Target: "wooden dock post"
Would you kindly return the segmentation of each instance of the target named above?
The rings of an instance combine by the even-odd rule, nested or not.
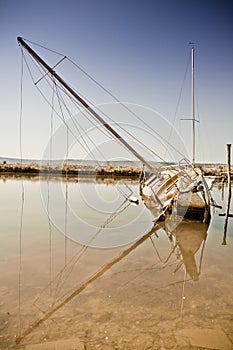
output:
[[[226,239],[228,220],[230,208],[231,194],[231,144],[227,144],[227,165],[228,183],[228,196],[226,208],[226,213],[224,225],[224,231],[223,236],[222,245],[226,245]]]

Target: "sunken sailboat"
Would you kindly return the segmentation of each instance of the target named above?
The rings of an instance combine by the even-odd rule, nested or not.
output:
[[[195,167],[195,121],[194,106],[192,119],[193,125],[193,162],[191,163],[183,158],[178,164],[166,166],[155,167],[123,137],[116,128],[111,125],[82,97],[59,75],[55,72],[54,68],[47,64],[28,44],[22,37],[17,37],[18,42],[43,69],[44,76],[51,78],[52,82],[56,81],[73,99],[87,111],[89,115],[110,133],[119,143],[136,157],[141,163],[146,175],[141,177],[140,184],[140,192],[146,206],[148,206],[153,213],[154,217],[154,221],[161,219],[165,214],[175,206],[178,211],[184,216],[191,213],[191,215],[195,214],[198,218],[204,221],[208,221],[210,217],[210,212],[211,196],[205,180],[200,170]],[[193,66],[192,70],[194,74],[194,50],[192,47]],[[194,90],[194,78],[193,80],[193,92]]]

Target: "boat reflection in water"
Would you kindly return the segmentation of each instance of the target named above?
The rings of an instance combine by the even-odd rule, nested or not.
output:
[[[165,262],[169,260],[171,256],[175,254],[178,264],[174,272],[178,271],[183,265],[187,273],[191,279],[195,281],[199,280],[204,250],[207,234],[209,224],[203,222],[199,220],[192,220],[184,217],[177,214],[177,208],[175,207],[170,214],[166,214],[164,221],[158,222],[159,227],[163,229],[167,236],[171,244],[171,250]],[[197,263],[196,257],[199,250],[201,254],[199,263]]]
[[[163,221],[154,220],[152,226],[148,231],[132,244],[127,246],[122,250],[116,252],[114,257],[108,255],[105,260],[103,255],[108,251],[98,250],[94,251],[85,246],[81,247],[77,254],[72,257],[61,270],[37,296],[34,300],[33,305],[35,313],[33,320],[28,327],[20,332],[15,341],[19,343],[23,340],[39,326],[54,315],[58,311],[81,293],[95,281],[102,277],[108,271],[125,258],[145,242],[150,240],[157,252],[158,257],[160,257],[159,250],[163,248],[159,245],[159,249],[156,248],[156,237],[160,237],[165,234],[167,238],[165,241],[169,249],[167,253],[169,255],[164,259],[159,259],[162,263],[157,271],[162,270],[169,264],[172,256],[175,261],[176,266],[174,272],[178,271],[183,265],[185,269],[184,281],[187,281],[186,272],[192,280],[198,281],[201,271],[201,266],[207,233],[208,225],[200,221],[184,219],[177,211],[177,206],[174,204],[170,214],[166,213]],[[153,200],[154,207],[151,208],[144,200],[144,203],[151,212],[154,218],[157,209]],[[93,268],[92,272],[85,273],[87,267],[85,264],[89,266],[93,261]],[[199,264],[196,261],[196,253],[201,252]],[[126,210],[120,211],[120,215],[124,215],[122,214]],[[130,203],[130,195],[128,200]]]
[[[160,229],[162,228],[165,232],[171,244],[171,250],[167,258],[164,262],[167,262],[174,253],[178,261],[178,265],[175,272],[184,264],[186,271],[193,281],[198,281],[200,274],[204,248],[207,235],[207,232],[210,221],[210,215],[208,220],[205,219],[204,211],[204,207],[199,205],[197,194],[190,191],[189,192],[177,193],[167,211],[161,216],[160,208],[152,199],[141,194],[145,205],[151,212]],[[195,256],[201,248],[201,253],[199,266],[197,266]],[[193,206],[193,202],[196,204]]]
[[[175,230],[172,232],[167,231],[168,236],[171,243],[175,252],[176,256],[179,261],[178,265],[177,270],[184,264],[186,270],[188,274],[194,281],[198,281],[201,271],[201,266],[207,233],[208,225],[199,221],[192,221],[187,219],[183,219],[182,223],[179,223]],[[198,266],[195,257],[196,253],[201,249],[201,255],[199,264]]]

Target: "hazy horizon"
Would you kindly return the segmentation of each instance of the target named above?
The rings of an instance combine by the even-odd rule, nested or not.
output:
[[[190,58],[190,41],[195,43],[195,76],[196,118],[201,122],[196,124],[197,148],[196,162],[226,162],[226,143],[233,143],[232,131],[233,127],[233,72],[232,68],[233,56],[233,2],[228,0],[218,1],[170,0],[143,1],[136,0],[118,1],[94,0],[57,2],[53,0],[48,2],[42,1],[38,3],[22,0],[19,7],[12,2],[0,2],[1,56],[0,76],[1,80],[0,91],[1,96],[0,111],[1,120],[0,139],[1,154],[11,157],[20,157],[20,101],[21,51],[16,41],[17,36],[21,36],[68,56],[123,102],[156,111],[166,121],[169,128],[173,125],[182,139],[191,161],[191,142],[192,124],[180,118],[191,118],[191,88],[190,65],[186,68]],[[21,121],[22,153],[24,158],[42,158],[50,136],[50,121],[51,109],[46,105],[30,79],[25,65],[23,75],[23,100]],[[87,85],[81,76],[75,78],[75,88],[96,105],[105,105],[110,102],[109,97],[98,92],[95,87]],[[65,62],[55,68],[58,73],[63,73]],[[68,70],[64,80],[73,78],[72,73]],[[60,121],[56,120],[54,128],[60,126]],[[179,102],[182,85],[182,98]],[[156,119],[153,126],[157,129]]]

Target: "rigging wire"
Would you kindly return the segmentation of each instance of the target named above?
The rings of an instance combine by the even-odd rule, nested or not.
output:
[[[23,60],[24,58],[23,47],[21,47],[21,64],[20,81],[20,109],[19,126],[19,143],[20,153],[20,157],[21,167],[22,165],[22,159],[23,157],[22,152],[23,154],[22,145],[22,125],[23,107],[23,81],[24,69]]]
[[[52,105],[50,117],[50,143],[49,148],[50,146],[49,153],[49,158],[50,162],[52,161],[53,149],[53,139],[54,123],[54,104],[55,90],[53,85],[52,98],[51,105]]]
[[[63,54],[56,51],[48,48],[42,45],[29,40],[24,38],[22,38],[23,40],[28,42],[32,44],[42,48],[46,50],[61,56],[65,56]]]
[[[168,140],[166,140],[147,123],[141,118],[124,103],[120,101],[120,100],[101,84],[89,74],[80,66],[74,62],[68,57],[67,58],[68,62],[69,61],[76,67],[92,81],[110,96],[117,102],[122,106],[130,113],[134,116],[148,128],[158,137],[165,141],[167,145],[167,147],[170,146],[182,156],[184,157],[185,155],[183,154],[178,150],[171,144],[170,144]],[[112,119],[110,118],[109,118],[110,120]],[[165,159],[162,160],[165,161]]]
[[[86,152],[92,154],[92,152],[85,142],[85,146],[83,145],[77,137],[77,136],[64,119],[64,116],[61,116],[57,110],[53,107],[55,113],[58,117],[64,124],[67,127],[74,138],[80,145],[84,150]],[[24,61],[26,65],[31,79],[39,92],[48,105],[52,108],[51,102],[48,99],[45,95],[37,85],[35,85],[35,81],[31,70],[24,54]],[[41,72],[38,66],[39,65],[36,65],[34,60],[32,60],[34,65],[35,65],[40,72]],[[45,79],[46,81],[50,87],[51,88],[52,88],[51,84],[48,81],[46,77]],[[75,105],[77,109],[77,101],[72,101],[75,102]],[[79,108],[80,112],[83,114],[84,114],[80,107]],[[71,117],[72,122],[74,123],[74,117]],[[49,74],[49,78],[53,81],[53,79]],[[67,94],[67,91],[63,91],[63,92]],[[58,88],[62,90],[62,88],[60,87]],[[77,125],[76,127],[76,128],[78,132]],[[72,97],[68,95],[70,98]],[[71,116],[71,111],[70,114]],[[93,141],[92,142],[94,145]],[[86,145],[86,149],[85,147]]]
[[[105,88],[92,77],[83,69],[78,65],[76,64],[71,60],[67,57],[68,62],[69,61],[75,66],[79,69],[90,79],[94,82],[106,92],[113,98],[118,102],[132,114],[146,126],[158,137],[164,141],[168,145],[172,148],[179,154],[183,157],[185,157],[185,155],[181,153],[178,149],[169,143],[157,132],[141,118],[135,113],[130,109],[116,97],[108,90]],[[49,49],[44,46],[38,44],[38,46],[40,46],[47,50],[54,52],[54,51]],[[56,53],[58,54],[59,53],[55,52]]]
[[[107,115],[99,108],[95,106],[96,109],[98,110],[109,119],[116,125],[121,129],[122,129],[125,134],[127,134],[133,138],[136,142],[140,144],[150,152],[160,159],[161,160],[166,163],[164,159],[157,154],[157,153],[153,151],[141,141],[139,140],[133,135],[128,131],[126,130],[120,125],[116,123]],[[77,108],[79,106],[76,100],[72,99],[69,93],[63,89],[63,92],[73,100]],[[100,129],[106,136],[107,132],[112,140],[113,137],[112,134],[108,131]],[[91,113],[87,109],[87,112],[91,117],[91,121],[93,124],[93,117]],[[67,125],[63,117],[60,117],[61,116],[57,113],[61,120]],[[38,88],[41,94],[45,99],[48,102],[46,98],[39,88]],[[183,154],[178,151],[180,154],[181,155],[183,156]],[[81,111],[83,115],[85,114]],[[129,150],[126,147],[127,151]],[[86,99],[89,103],[88,99]],[[88,117],[89,121],[90,121],[90,120]],[[166,141],[165,138],[164,141]],[[173,146],[172,147],[175,149]],[[79,109],[80,111],[80,108]],[[73,121],[73,118],[72,119]]]
[[[84,150],[85,151],[86,151],[85,147],[81,144],[79,140],[72,130],[72,129],[69,128],[68,124],[64,120],[60,114],[59,114],[55,108],[54,107],[54,111],[55,113],[58,117],[64,124],[67,128],[68,127],[71,133],[76,140]],[[45,95],[37,85],[36,86],[36,87],[39,92],[44,99],[51,108],[51,103]],[[26,65],[29,72],[29,74],[34,84],[35,84],[34,78],[31,71],[26,59],[24,55],[24,60]]]
[[[110,139],[114,139],[111,133],[107,130],[103,128],[102,127],[94,118],[93,120],[93,116],[89,110],[86,110],[82,108],[79,104],[63,87],[59,87],[68,98],[72,101],[75,106],[79,111],[91,124],[95,126],[95,128],[99,130],[102,134],[106,136]],[[99,164],[98,160],[94,157],[93,153],[87,145],[85,141],[84,136],[86,136],[91,144],[96,148],[96,144],[93,141],[88,134],[88,132],[84,130],[84,129],[79,122],[78,124],[77,118],[74,116],[72,116],[72,121],[78,131],[77,127],[83,131],[83,133],[79,133],[83,141],[87,147],[89,151],[89,152],[92,156],[97,162]],[[101,157],[105,160],[106,160],[106,158],[102,152],[101,152],[98,147],[97,150]],[[82,95],[79,92],[80,96]]]
[[[49,71],[47,71],[40,79],[35,82],[35,86],[36,85],[49,74]],[[66,59],[66,56],[65,56],[57,62],[52,68],[53,69],[59,65],[62,61]]]
[[[58,100],[61,100],[73,124],[86,148],[85,151],[92,155],[93,157],[93,153],[92,151],[88,145],[85,139],[84,140],[84,135],[86,136],[89,141],[94,147],[96,146],[92,139],[90,138],[88,134],[74,116],[72,116],[72,114],[64,100],[60,92],[60,90],[64,93],[66,94],[66,91],[61,87],[56,84],[57,90],[57,96]],[[80,107],[75,100],[72,99],[70,95],[67,95],[75,106],[75,107],[79,109],[80,113],[84,115],[83,111]],[[98,150],[100,154],[103,158],[105,158],[101,151],[99,150]],[[69,129],[69,128],[67,124],[67,133]],[[98,160],[96,160],[98,164],[99,164]],[[79,131],[81,130],[82,132]]]
[[[174,128],[178,111],[178,110],[180,103],[184,87],[189,66],[190,66],[191,60],[191,54],[189,54],[189,58],[186,67],[184,77],[182,82],[180,91],[176,107],[175,112],[173,117],[173,121],[171,126],[169,135],[168,140],[167,146],[165,152],[164,158],[165,158],[168,150],[168,146],[170,143],[170,142]]]
[[[162,158],[155,152],[131,133],[127,130],[120,124],[116,122],[105,113],[97,106],[94,106],[95,109],[99,111],[99,112],[110,120],[112,125],[116,126],[121,129],[124,134],[125,135],[130,136],[136,143],[141,145],[151,153],[158,158],[163,161],[165,160]],[[109,139],[114,139],[110,131],[108,131],[104,129],[102,129],[102,125],[97,125],[96,128],[105,135],[107,135],[111,138]],[[91,123],[93,123],[93,118],[92,114],[88,111],[89,115],[91,116]],[[98,152],[103,156],[103,154],[98,148]],[[124,145],[123,147],[129,152],[129,151]],[[75,101],[77,105],[78,109],[79,107],[79,106],[77,102]],[[90,118],[89,118],[86,116],[88,119],[90,122]],[[150,130],[149,132],[148,130],[147,132],[151,134]],[[89,103],[88,99],[86,99]]]
[[[49,274],[50,282],[51,284],[52,278],[52,225],[50,215],[50,182],[48,179],[47,184],[48,189],[47,194],[47,213],[48,217],[49,233]],[[49,160],[50,164],[51,164],[53,156],[53,139],[54,119],[54,110],[55,109],[51,108],[50,121],[50,134],[49,153]],[[55,92],[54,85],[53,87],[52,94],[51,105],[54,106],[54,102]],[[52,292],[51,288],[50,287],[50,296]]]
[[[195,90],[194,88],[195,94],[195,100],[196,112],[197,118],[195,115],[195,119],[199,122],[197,123],[198,127],[198,130],[196,127],[196,133],[198,138],[196,143],[196,147],[199,145],[201,145],[201,138],[200,131],[201,133],[200,122],[201,124],[199,109],[199,105],[197,95],[197,89],[196,87],[197,83],[195,79]],[[203,149],[205,148],[201,148],[201,153],[200,151],[200,147],[197,148],[199,149],[196,149],[197,156],[199,155],[198,159],[201,155],[201,157],[205,158],[203,153]],[[206,139],[206,135],[205,133],[205,137]]]
[[[48,179],[47,184],[47,213],[48,217],[49,235],[48,239],[49,247],[49,279],[51,285],[52,277],[52,225],[50,217],[50,182]],[[51,288],[50,287],[50,296],[52,292]]]
[[[169,164],[169,162],[166,162],[165,159],[158,155],[157,153],[147,146],[135,136],[127,130],[123,128],[123,126],[115,121],[108,115],[99,107],[92,104],[90,100],[88,100],[85,96],[85,100],[100,113],[105,116],[108,120],[110,120],[112,124],[116,126],[125,134],[129,136],[138,143],[142,145],[145,148],[152,154],[157,157],[161,160],[166,164]],[[144,122],[141,118],[137,117],[142,123],[148,127],[147,132],[151,134],[157,133],[155,134],[165,143],[167,143],[167,140],[154,130],[148,124]],[[180,155],[184,157],[184,155],[172,145],[169,146],[174,150]],[[107,129],[107,131],[111,137],[112,139],[112,134]],[[117,102],[121,105],[122,105],[122,101],[121,103],[117,98]],[[92,118],[93,120],[93,118],[92,114],[88,111]],[[129,109],[129,110],[137,116],[134,112]],[[127,106],[123,104],[123,107],[127,107],[128,108]],[[128,152],[128,150],[124,145],[124,147]],[[74,89],[74,91],[76,91],[77,92],[78,91]]]
[[[22,328],[21,307],[21,287],[22,279],[21,281],[22,265],[22,239],[23,225],[24,203],[24,196],[25,198],[24,189],[24,183],[22,179],[21,181],[21,206],[20,215],[19,236],[19,261],[18,282],[18,300],[19,322],[19,333],[21,333]],[[19,122],[20,126],[19,127],[20,135],[19,140],[20,154],[21,172],[22,170],[22,161],[23,157],[22,146],[22,127],[23,105],[23,77],[24,73],[23,66],[23,48],[21,48],[21,61],[20,82],[20,103]]]
[[[82,115],[87,118],[90,122],[90,123],[94,125],[94,122],[97,123],[96,128],[102,133],[106,136],[107,136],[111,139],[114,139],[113,136],[109,130],[103,129],[101,125],[94,119],[92,113],[88,110],[84,110],[77,101],[77,100],[72,97],[62,86],[58,86],[68,98],[72,101],[76,108],[78,108]],[[93,105],[88,99],[83,97],[77,90],[73,89],[76,92],[84,99],[94,108],[100,112],[108,118],[113,123],[124,130],[127,134],[127,131],[125,130],[118,124],[106,114],[98,107]],[[94,146],[96,146],[90,138],[86,132],[83,134],[86,135],[91,142],[92,142]],[[98,151],[105,160],[105,157],[102,152],[98,149]],[[75,119],[71,118],[74,124],[74,119],[77,123],[77,120],[74,118]],[[127,150],[128,152],[128,149],[124,146]],[[91,150],[90,153],[92,153]]]
[[[32,58],[30,54],[29,56],[33,64],[39,71],[50,87],[52,86],[46,78],[48,74],[48,73],[45,68],[33,59]],[[76,100],[72,98],[64,88],[63,86],[59,86],[59,89],[63,91],[70,99],[83,115],[85,115],[83,109],[81,109]],[[24,54],[24,59],[31,78],[35,86],[37,86],[38,80],[37,82],[35,81],[32,73],[28,63],[27,62],[25,55]],[[64,115],[60,116],[58,112],[56,111],[55,111],[58,117],[63,121],[67,128],[68,128],[68,126],[64,119]],[[45,96],[39,88],[38,89],[38,90],[47,103],[51,106],[51,105]],[[73,118],[71,113],[63,101],[63,103],[65,106],[73,123],[75,119]],[[39,46],[47,50],[57,53],[58,52],[56,52],[38,44],[38,46]],[[49,77],[52,81],[53,84],[55,81],[54,79],[50,74]],[[89,153],[92,153],[85,142],[84,142],[87,148]],[[67,56],[64,56],[63,59],[58,62],[59,63]],[[91,140],[94,146],[95,146],[94,142]],[[77,125],[76,128],[78,132],[79,130],[77,129]],[[88,135],[89,141],[90,139]],[[41,80],[40,78],[39,81]],[[61,94],[60,97],[61,99]],[[59,96],[58,99],[59,101]],[[91,116],[90,112],[89,113]]]
[[[61,89],[62,89],[65,94],[74,102],[76,107],[79,107],[79,105],[76,100],[73,99],[63,87],[58,87]],[[63,115],[61,116],[57,111],[56,113],[58,116],[64,123],[67,127],[67,124],[65,120]],[[32,81],[35,83],[32,73],[29,66],[26,62],[28,70],[29,70]],[[45,96],[40,89],[36,86],[44,99],[45,99],[48,104],[50,104]],[[111,140],[112,138],[112,134],[108,131],[100,129],[102,133],[103,132],[106,136],[107,131],[110,136]],[[87,112],[91,117],[91,122],[93,125],[93,117],[89,110]],[[37,69],[39,69],[34,60],[33,61],[34,65],[36,65]],[[105,116],[109,118],[112,122],[114,121],[105,114]],[[44,72],[46,71],[43,66],[41,67]],[[89,153],[92,153],[90,149],[88,148]],[[53,82],[53,79],[49,74],[50,80],[51,78]],[[126,133],[128,132],[125,130],[120,126]],[[146,147],[142,142],[141,144],[145,147]],[[100,112],[101,112],[104,114],[100,109],[99,108]],[[78,109],[84,114],[80,109],[80,108]],[[131,134],[131,135],[133,138],[135,137]],[[81,146],[84,148],[82,144]],[[88,101],[89,103],[91,102],[89,101]],[[93,157],[94,159],[96,158],[94,157]],[[49,83],[48,84],[51,86]],[[78,140],[77,141],[80,143]],[[149,150],[151,151],[150,148]],[[26,58],[24,59],[26,60]],[[47,82],[47,79],[46,80]],[[73,121],[73,118],[72,119]],[[129,135],[129,132],[128,133]],[[87,147],[87,144],[86,145]],[[103,157],[103,154],[102,155]]]
[[[67,124],[66,129],[66,157],[65,155],[66,161],[66,174],[65,193],[65,220],[64,234],[65,238],[64,251],[64,259],[65,257],[64,263],[66,267],[67,261],[67,224],[68,206],[68,188],[67,169],[67,164],[69,148],[69,129]],[[59,97],[58,100],[60,108],[61,110],[61,103]],[[55,86],[57,90],[57,85],[55,85]],[[63,112],[62,115],[64,116]],[[58,97],[58,94],[57,95]],[[65,106],[66,108],[66,105]]]
[[[66,153],[65,157],[66,161],[67,164],[68,154],[68,140],[69,142],[68,137],[68,126],[65,119],[64,114],[62,107],[61,100],[58,95],[57,89],[57,85],[54,79],[54,85],[56,90],[56,94],[58,98],[58,103],[61,115],[64,123],[65,123],[66,127]]]
[[[65,267],[67,264],[67,238],[68,240],[67,232],[68,210],[68,186],[67,173],[66,171],[66,175],[65,192],[65,230],[64,234],[65,238],[64,255],[64,261]]]
[[[59,86],[59,88],[69,99],[84,117],[93,125],[95,125],[96,129],[98,129],[103,135],[107,136],[111,139],[113,139],[113,138],[112,134],[105,129],[102,129],[102,127],[94,118],[93,120],[93,116],[89,110],[85,110],[84,108],[80,106],[76,99],[75,99],[65,90],[63,86]],[[97,146],[89,136],[88,134],[77,120],[76,116],[72,116],[72,121],[78,131],[77,127],[83,131],[83,134],[79,134],[82,138],[83,142],[85,142],[83,136],[84,135],[88,138],[89,142],[95,147]],[[103,153],[97,148],[98,151],[101,156],[105,161],[106,159]],[[83,97],[77,90],[73,89],[75,91],[83,98]],[[89,148],[89,153],[92,154],[92,152]],[[91,104],[90,101],[87,100],[88,103]],[[96,158],[97,162],[99,161]],[[95,157],[92,158],[95,159]]]
[[[23,224],[24,204],[25,195],[24,194],[24,186],[23,181],[22,179],[21,186],[21,205],[20,218],[19,237],[19,264],[18,283],[18,297],[19,303],[18,307],[19,315],[19,333],[21,333],[22,325],[21,306],[21,289],[22,281],[21,277],[22,271],[22,242]]]
[[[116,122],[108,115],[101,109],[97,106],[95,106],[86,98],[84,99],[94,108],[100,113],[105,116],[108,120],[110,120],[113,125],[119,127],[117,128],[121,129],[124,134],[129,136],[137,143],[141,145],[146,149],[152,154],[158,158],[166,164],[169,164],[169,162],[166,162],[165,159],[160,156],[154,151],[141,141],[135,136],[127,130],[120,124]],[[104,135],[108,134],[112,140],[113,137],[110,131],[101,129],[102,125],[100,125],[97,127]],[[64,90],[64,93],[68,96],[73,100],[73,99],[69,94],[68,92]],[[87,109],[87,111],[91,117],[91,120],[93,120],[93,116]],[[74,102],[77,105],[75,106],[79,106],[78,102],[75,99]],[[149,130],[146,131],[151,134],[153,134],[154,133]],[[161,137],[161,140],[162,138],[165,143],[167,141]],[[123,147],[128,151],[129,151],[124,145]],[[183,155],[183,154],[179,152],[182,157]],[[76,92],[78,91],[74,89],[75,93]],[[175,149],[173,146],[172,147]]]
[[[51,107],[51,123],[50,121],[51,126],[50,145],[50,160],[52,160],[52,147],[53,142],[52,138],[53,130],[53,113],[56,112],[56,113],[62,120],[65,125],[67,125],[67,130],[68,128],[68,126],[65,119],[62,106],[61,104],[61,100],[58,92],[57,86],[53,80],[53,95],[52,102],[49,102],[47,98],[46,99]],[[55,110],[54,103],[54,95],[56,91],[56,96],[58,97],[58,101],[60,110],[60,113],[59,113]],[[32,73],[25,57],[24,55],[24,60],[28,69],[30,76],[33,82],[34,82],[34,79]],[[51,236],[50,238],[50,246],[51,246]],[[48,191],[48,197],[49,195],[49,189]],[[37,87],[39,91],[41,90]],[[51,222],[48,224],[51,225]],[[49,204],[49,200],[48,198],[48,202]],[[51,251],[51,247],[50,247],[50,251]],[[50,265],[51,267],[51,263],[50,261]],[[51,258],[50,259],[51,261]],[[51,268],[50,269],[51,271]]]
[[[131,205],[127,197],[120,205],[105,221],[99,228],[92,238],[89,240],[87,244],[82,247],[79,251],[78,255],[75,254],[71,260],[69,261],[69,265],[70,265],[67,269],[66,275],[61,284],[60,281],[63,276],[62,275],[65,270],[63,269],[59,272],[58,277],[58,281],[56,285],[56,289],[55,298],[59,293],[62,287],[65,283],[71,274],[75,266],[87,250],[92,243],[106,226],[107,226],[119,215]],[[66,296],[70,291],[67,291],[64,295],[60,296],[56,302],[57,302]],[[74,259],[74,262],[71,261]],[[60,287],[59,285],[60,282]]]
[[[150,235],[150,239],[153,247],[160,262],[164,264],[166,264],[167,263],[174,252],[176,248],[177,244],[172,248],[168,256],[165,260],[161,258],[161,257],[158,250],[152,237]]]
[[[181,299],[180,314],[180,318],[183,319],[183,311],[184,307],[185,295],[185,286],[187,279],[187,272],[185,267],[184,270],[184,277],[182,285],[182,295]]]
[[[131,205],[129,202],[127,203],[128,199],[129,198],[125,199],[119,206],[105,221],[100,227],[94,235],[88,242],[85,246],[84,244],[81,249],[80,248],[77,255],[77,253],[73,255],[73,256],[69,261],[61,270],[55,277],[51,284],[54,284],[55,289],[54,298],[57,298],[57,302],[63,298],[69,291],[66,292],[65,295],[60,296],[59,299],[58,296],[62,287],[65,283],[71,274],[75,266],[87,250],[92,242],[94,241],[104,228],[108,225],[119,215]],[[44,289],[36,299],[33,304],[35,306],[43,292],[45,292],[48,287],[50,288],[52,287],[48,286],[44,288]],[[61,283],[61,281],[62,277],[63,279]],[[51,305],[52,307],[55,303]],[[65,272],[65,276],[63,276],[64,274]]]

